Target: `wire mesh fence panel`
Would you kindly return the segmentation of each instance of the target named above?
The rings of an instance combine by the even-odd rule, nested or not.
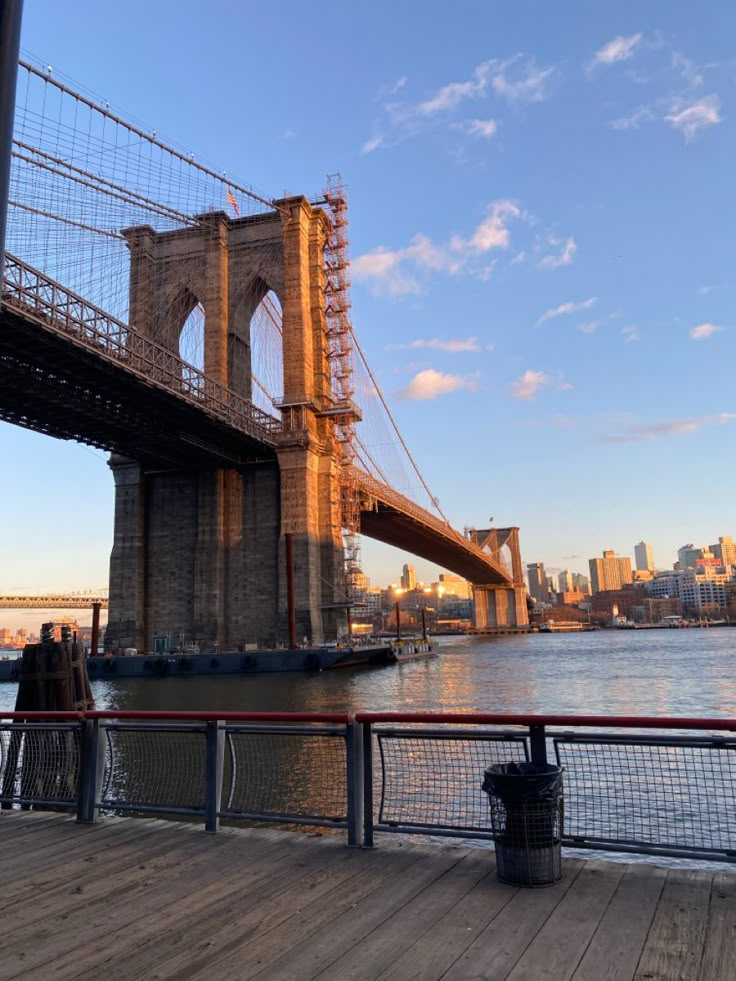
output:
[[[107,728],[107,751],[102,799],[104,808],[134,810],[140,807],[167,810],[203,811],[205,806],[206,760],[206,741],[204,729],[184,731],[154,725],[145,727],[121,725]]]
[[[77,796],[80,755],[79,733],[77,728],[66,726],[38,726],[17,724],[0,728],[0,797],[3,801],[28,803],[39,802],[74,804]]]
[[[565,835],[568,843],[595,842],[699,851],[715,851],[736,854],[736,742],[637,741],[610,737],[606,741],[554,739],[558,761],[565,769]]]
[[[246,815],[312,817],[343,822],[347,817],[347,750],[344,732],[308,733],[302,731],[294,733],[236,730],[227,732],[230,749],[231,785],[225,809],[229,816]]]
[[[520,734],[454,734],[415,730],[410,733],[377,732],[380,760],[379,785],[374,791],[378,824],[464,831],[489,831],[490,823],[487,795],[481,789],[486,768],[497,763],[528,760],[527,738]]]

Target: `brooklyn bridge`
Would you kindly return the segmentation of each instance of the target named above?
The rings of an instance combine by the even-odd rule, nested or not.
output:
[[[317,644],[345,636],[360,534],[431,561],[473,582],[477,627],[525,625],[527,619],[517,527],[458,532],[445,517],[402,437],[359,342],[351,317],[347,196],[339,177],[333,176],[319,194],[269,197],[214,169],[28,62],[19,65],[13,129],[0,319],[0,420],[109,451],[115,490],[114,541],[110,560],[108,646],[147,649],[158,634],[181,634],[222,650],[246,643],[276,644],[287,639],[289,608],[295,611],[297,635]]]

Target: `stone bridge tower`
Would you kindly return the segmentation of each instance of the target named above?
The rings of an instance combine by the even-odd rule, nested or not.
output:
[[[472,529],[470,536],[474,543],[498,562],[506,566],[512,576],[512,586],[474,586],[475,626],[480,629],[510,626],[525,626],[529,623],[525,587],[519,542],[519,527],[509,528]]]
[[[130,324],[178,356],[181,330],[197,303],[204,307],[204,370],[206,375],[247,398],[251,397],[251,316],[270,289],[278,297],[282,310],[284,389],[280,409],[283,426],[275,452],[272,446],[240,465],[145,468],[131,460],[112,456],[110,463],[116,482],[115,528],[110,571],[110,611],[106,645],[150,650],[157,635],[199,644],[204,649],[236,649],[247,644],[273,645],[288,638],[285,535],[293,536],[297,638],[314,643],[336,639],[346,628],[346,599],[341,528],[339,459],[335,442],[324,294],[324,249],[328,218],[301,196],[275,202],[275,212],[231,220],[222,212],[201,215],[194,226],[160,234],[147,226],[124,230],[130,253]]]

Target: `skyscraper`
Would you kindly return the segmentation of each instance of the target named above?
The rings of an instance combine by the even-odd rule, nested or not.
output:
[[[654,569],[651,544],[643,540],[635,545],[635,565],[637,570],[644,571],[650,571]]]
[[[736,545],[731,536],[720,536],[718,540],[718,544],[710,546],[711,551],[721,561],[721,565],[728,571],[732,565],[736,565]]]
[[[543,563],[527,564],[527,570],[530,595],[538,602],[548,602],[548,597],[547,578],[545,572]]]
[[[592,590],[593,594],[606,590],[616,590],[621,589],[623,585],[633,582],[630,557],[617,557],[612,550],[604,550],[602,558],[594,558],[589,560]]]
[[[416,587],[416,576],[414,567],[410,564],[404,564],[402,569],[401,584],[402,588],[406,590],[414,590]]]

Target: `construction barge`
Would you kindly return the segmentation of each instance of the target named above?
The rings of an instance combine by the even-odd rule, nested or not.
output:
[[[420,639],[351,647],[324,647],[293,649],[197,653],[175,652],[147,654],[122,654],[87,656],[86,663],[90,680],[101,678],[175,677],[292,672],[305,672],[310,673],[341,668],[382,667],[432,655],[432,645]],[[0,659],[0,682],[17,682],[21,677],[21,655]]]

